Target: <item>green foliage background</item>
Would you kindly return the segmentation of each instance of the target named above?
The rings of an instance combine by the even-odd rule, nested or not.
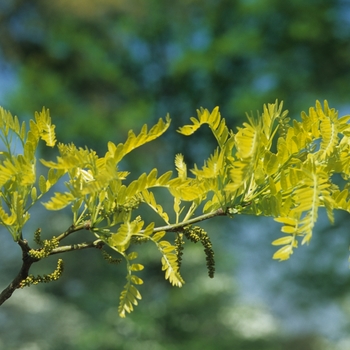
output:
[[[315,100],[327,99],[333,108],[349,110],[350,46],[350,5],[345,1],[219,1],[180,0],[176,2],[91,0],[30,1],[10,0],[0,4],[0,105],[18,115],[32,117],[32,112],[45,106],[49,108],[60,140],[104,152],[107,141],[123,142],[130,128],[137,132],[143,123],[152,124],[169,112],[173,120],[172,131],[152,145],[138,151],[126,168],[139,173],[157,167],[161,170],[173,167],[174,154],[185,153],[187,164],[205,159],[214,140],[204,131],[188,140],[175,134],[174,129],[186,123],[200,105],[210,110],[218,104],[231,129],[240,124],[246,111],[261,109],[263,103],[283,100],[293,117],[313,105]],[[195,246],[184,262],[183,273],[187,284],[180,290],[169,288],[159,271],[158,258],[149,253],[148,259],[154,270],[148,269],[147,289],[142,290],[142,304],[127,320],[119,320],[117,310],[118,294],[124,282],[124,271],[105,263],[96,251],[76,252],[66,258],[65,276],[59,282],[19,291],[0,311],[0,344],[7,348],[66,349],[177,349],[181,348],[254,349],[344,349],[348,343],[349,288],[347,216],[339,214],[337,226],[328,229],[326,220],[318,225],[319,230],[309,247],[298,250],[288,262],[280,263],[270,260],[274,249],[269,243],[280,236],[279,225],[272,225],[261,219],[254,221],[216,219],[205,225],[212,232],[217,264],[217,276],[212,280],[207,278],[201,249]],[[18,269],[20,251],[11,252],[12,242],[2,238],[0,283],[5,286]],[[43,232],[59,231],[70,224],[68,216],[54,214],[50,216],[39,211],[32,218],[34,233],[36,216]],[[318,320],[331,317],[333,326],[325,326]]]

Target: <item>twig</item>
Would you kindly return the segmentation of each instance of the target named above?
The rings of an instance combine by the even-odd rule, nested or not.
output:
[[[87,242],[76,244],[68,245],[55,248],[51,251],[49,255],[59,254],[62,253],[85,249],[90,248],[94,248],[101,249],[104,244],[105,243],[101,240],[99,239],[92,242]]]
[[[60,241],[67,237],[68,236],[72,233],[85,229],[88,230],[90,229],[90,221],[86,221],[86,222],[80,225],[76,226],[73,225],[71,226],[64,232],[57,237],[57,240]]]
[[[181,231],[183,228],[189,225],[210,219],[217,216],[224,216],[228,214],[221,208],[213,212],[201,215],[187,221],[179,223],[160,227],[156,227],[153,232],[155,233],[160,231],[173,232]],[[140,233],[141,233],[145,232],[144,231],[143,229]]]

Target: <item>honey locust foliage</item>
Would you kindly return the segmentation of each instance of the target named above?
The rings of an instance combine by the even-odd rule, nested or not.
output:
[[[88,148],[78,148],[73,144],[56,143],[55,129],[51,122],[48,110],[44,109],[31,120],[28,127],[4,109],[0,109],[0,136],[2,143],[0,170],[1,200],[0,221],[23,250],[23,265],[19,275],[0,297],[3,303],[12,293],[12,284],[16,288],[57,279],[63,270],[62,259],[54,272],[43,277],[29,275],[30,265],[51,255],[93,247],[102,249],[103,257],[111,263],[126,262],[126,283],[121,293],[118,310],[121,317],[131,312],[141,298],[139,287],[143,282],[139,274],[145,267],[140,261],[134,245],[149,242],[156,246],[166,279],[174,286],[180,287],[185,283],[179,272],[186,239],[203,244],[209,276],[213,278],[215,267],[214,254],[209,236],[201,227],[194,225],[203,220],[222,215],[232,216],[240,214],[271,216],[282,225],[283,236],[271,243],[280,247],[274,255],[274,259],[287,260],[296,246],[310,242],[320,207],[324,207],[332,223],[334,208],[349,211],[350,143],[350,116],[338,117],[338,113],[325,102],[323,107],[317,100],[316,106],[301,114],[301,120],[290,121],[282,103],[276,103],[264,105],[262,115],[247,115],[247,121],[235,131],[228,128],[217,107],[211,112],[205,109],[197,110],[197,118],[191,117],[191,124],[181,127],[178,132],[189,137],[205,124],[209,127],[217,142],[217,147],[200,168],[196,163],[189,173],[182,153],[175,156],[175,177],[170,170],[160,176],[156,168],[132,181],[127,181],[129,173],[121,168],[120,162],[133,150],[161,136],[170,126],[170,118],[161,119],[149,131],[145,124],[138,135],[130,131],[126,141],[117,145],[109,141],[106,154],[101,157]],[[61,210],[67,207],[72,211],[72,225],[59,235],[47,240],[41,240],[39,228],[34,234],[34,240],[40,247],[32,250],[24,238],[23,229],[30,216],[30,210],[64,175],[66,188],[65,192],[54,192],[43,205],[48,210]],[[39,160],[48,169],[46,174],[37,174],[37,160],[35,155],[41,139],[50,147],[57,147],[58,155],[56,161]],[[89,230],[94,237],[91,241],[73,245],[62,245],[65,238],[82,229]],[[166,213],[153,190],[160,187],[167,189],[173,198],[173,213]],[[155,222],[141,217],[137,209],[141,206],[149,206],[165,225],[156,227]],[[334,174],[340,174],[344,180],[341,185],[333,182]],[[114,258],[102,248],[110,247],[120,257]],[[203,212],[198,214],[200,206]]]

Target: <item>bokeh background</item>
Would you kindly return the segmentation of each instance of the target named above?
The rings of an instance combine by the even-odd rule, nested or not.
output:
[[[263,104],[282,99],[292,118],[299,118],[300,112],[325,99],[343,115],[350,113],[350,0],[279,1],[275,0],[180,0],[176,1],[138,0],[1,0],[0,5],[0,105],[26,121],[44,106],[49,108],[60,141],[93,148],[100,154],[105,153],[107,141],[124,142],[129,129],[139,130],[144,123],[151,125],[169,112],[172,119],[171,130],[159,140],[133,153],[123,165],[136,176],[155,167],[163,171],[174,168],[173,160],[176,153],[184,153],[190,167],[195,162],[201,165],[215,145],[210,133],[204,130],[189,139],[177,134],[176,129],[187,122],[200,106],[210,109],[218,105],[232,130],[244,120],[246,112],[261,110]],[[270,243],[280,235],[280,226],[268,218],[217,218],[203,225],[212,238],[216,255],[216,278],[207,278],[204,253],[201,248],[187,243],[182,272],[187,283],[180,289],[171,288],[164,279],[157,251],[151,247],[140,257],[148,266],[142,275],[146,283],[140,288],[143,299],[132,315],[122,320],[117,312],[119,294],[125,282],[123,267],[108,265],[97,250],[71,253],[64,257],[66,269],[61,281],[17,291],[0,309],[0,348],[29,350],[74,349],[171,350],[175,349],[306,350],[342,350],[350,348],[350,321],[349,216],[343,213],[336,214],[336,225],[329,226],[323,210],[310,246],[298,248],[289,261],[279,263],[271,259],[274,249]],[[37,226],[49,237],[63,231],[71,224],[69,213],[47,213],[39,208],[34,210],[25,234],[29,240]],[[5,287],[20,268],[21,252],[5,231],[1,231],[0,286]],[[34,272],[49,273],[50,266],[40,265]],[[86,240],[86,231],[75,239]],[[51,157],[42,149],[42,156]]]

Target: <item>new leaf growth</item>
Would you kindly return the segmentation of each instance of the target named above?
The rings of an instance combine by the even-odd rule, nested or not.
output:
[[[230,129],[220,114],[218,106],[211,112],[203,108],[197,111],[197,116],[190,119],[192,123],[181,127],[178,132],[188,137],[203,126],[208,125],[218,145],[201,168],[196,163],[189,171],[182,154],[175,155],[175,177],[172,170],[160,175],[156,168],[132,181],[128,181],[129,172],[121,167],[121,161],[135,149],[161,136],[170,126],[170,118],[161,119],[149,131],[145,124],[138,135],[130,131],[125,142],[117,145],[110,141],[103,157],[88,148],[78,148],[73,144],[57,144],[54,126],[47,110],[36,113],[28,128],[4,109],[0,108],[0,135],[1,143],[0,179],[1,193],[0,221],[23,251],[23,262],[20,272],[0,296],[1,304],[10,297],[15,289],[28,285],[59,279],[63,269],[61,258],[54,273],[42,276],[29,275],[30,265],[54,254],[60,254],[80,249],[109,247],[118,257],[113,257],[102,249],[103,257],[111,263],[126,262],[126,283],[119,299],[119,313],[121,317],[132,311],[142,297],[139,290],[144,281],[139,276],[144,267],[134,249],[136,244],[153,244],[158,252],[165,277],[173,286],[181,287],[184,283],[180,270],[186,239],[203,244],[209,276],[213,278],[215,269],[214,253],[209,235],[198,225],[201,221],[218,216],[232,216],[240,214],[269,216],[282,225],[282,237],[271,243],[280,247],[272,258],[280,260],[287,260],[299,244],[309,243],[318,217],[319,208],[324,207],[332,223],[334,208],[349,211],[350,141],[350,116],[338,117],[338,113],[325,102],[323,107],[318,101],[307,113],[303,112],[300,121],[294,120],[291,124],[282,103],[264,105],[262,114],[255,117],[248,114],[246,122],[235,130]],[[46,192],[52,193],[50,199],[43,206],[48,210],[61,210],[69,206],[72,212],[71,226],[47,240],[41,240],[39,228],[33,236],[39,248],[29,248],[24,229],[32,207],[38,203]],[[48,169],[46,174],[37,174],[36,152],[41,139],[49,147],[57,147],[59,155],[56,161],[39,160]],[[154,190],[159,187],[167,189],[173,200],[173,213],[166,212]],[[64,245],[65,239],[79,230],[91,231],[91,240],[72,245]],[[157,228],[155,222],[140,216],[140,206],[149,206],[165,224]],[[65,175],[66,191],[53,193],[51,189]],[[340,174],[344,180],[341,186],[333,181],[334,174]]]

